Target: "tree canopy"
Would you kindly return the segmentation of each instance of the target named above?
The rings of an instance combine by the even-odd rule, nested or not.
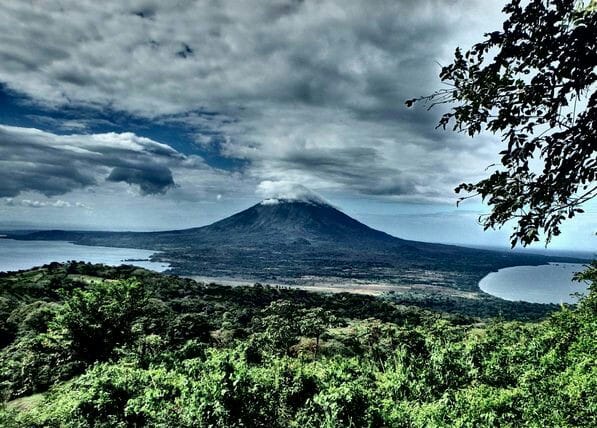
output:
[[[450,104],[450,110],[441,116],[438,126],[468,133],[471,137],[486,131],[501,135],[505,148],[500,152],[501,164],[485,178],[475,183],[462,183],[454,190],[468,192],[459,201],[480,195],[491,207],[491,212],[481,218],[485,229],[499,227],[514,219],[516,223],[511,239],[512,247],[519,243],[525,246],[540,239],[544,233],[548,243],[553,236],[559,235],[561,222],[582,212],[581,205],[597,195],[596,175],[597,171],[597,3],[571,0],[512,0],[502,11],[507,15],[502,30],[485,34],[485,39],[465,52],[457,47],[453,63],[441,68],[440,79],[449,86],[428,96],[405,101],[408,107],[421,100],[430,108],[442,104]]]

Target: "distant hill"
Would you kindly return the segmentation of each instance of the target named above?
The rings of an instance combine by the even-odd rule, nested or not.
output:
[[[171,263],[173,273],[219,277],[239,277],[263,281],[272,281],[284,283],[317,281],[320,277],[329,280],[364,280],[393,282],[403,284],[425,284],[440,285],[476,291],[478,280],[489,272],[506,266],[543,264],[549,261],[579,261],[575,259],[560,258],[474,249],[450,245],[427,243],[401,239],[371,228],[347,215],[318,197],[304,197],[300,199],[267,199],[243,211],[207,226],[180,230],[153,232],[98,232],[50,230],[9,236],[15,239],[40,240],[64,240],[82,244],[150,249],[161,251],[154,258]]]

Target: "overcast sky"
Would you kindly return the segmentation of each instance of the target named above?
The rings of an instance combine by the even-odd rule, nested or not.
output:
[[[435,129],[440,110],[405,109],[404,100],[438,89],[440,64],[448,63],[456,46],[467,47],[502,24],[501,1],[463,0],[378,0],[132,1],[50,0],[42,1],[2,0],[0,8],[0,228],[41,227],[148,230],[204,225],[260,201],[273,188],[305,185],[357,219],[406,239],[506,246],[510,230],[484,233],[475,219],[488,209],[474,201],[456,209],[453,189],[458,183],[483,178],[487,166],[498,159],[499,137],[486,135],[474,138]],[[555,247],[594,250],[595,206],[591,206],[588,214],[564,226],[564,236],[553,242]]]

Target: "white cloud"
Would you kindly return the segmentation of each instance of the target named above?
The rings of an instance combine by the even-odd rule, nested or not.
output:
[[[89,208],[84,203],[78,202],[73,203],[60,199],[54,201],[50,200],[44,201],[28,199],[3,198],[4,205],[12,207],[17,207],[40,208],[46,207],[55,208]]]
[[[271,181],[267,180],[261,182],[257,187],[256,193],[265,199],[261,203],[265,205],[273,205],[278,204],[280,200],[300,201],[303,202],[324,204],[328,203],[320,195],[300,184],[287,181]]]
[[[66,201],[59,199],[52,203],[52,206],[59,208],[68,208],[72,207],[72,204]]]

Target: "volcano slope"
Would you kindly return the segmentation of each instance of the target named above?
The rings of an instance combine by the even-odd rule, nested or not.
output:
[[[299,199],[267,199],[243,211],[207,226],[180,230],[153,232],[81,232],[53,230],[8,236],[16,239],[39,240],[64,240],[80,244],[149,249],[159,251],[152,258],[171,264],[171,273],[182,275],[198,275],[216,278],[241,278],[245,280],[285,284],[308,285],[322,281],[365,281],[404,285],[436,285],[477,292],[479,280],[489,272],[508,266],[545,264],[550,261],[579,262],[575,259],[547,257],[539,255],[525,255],[414,241],[401,239],[371,228],[347,215],[319,198]]]

